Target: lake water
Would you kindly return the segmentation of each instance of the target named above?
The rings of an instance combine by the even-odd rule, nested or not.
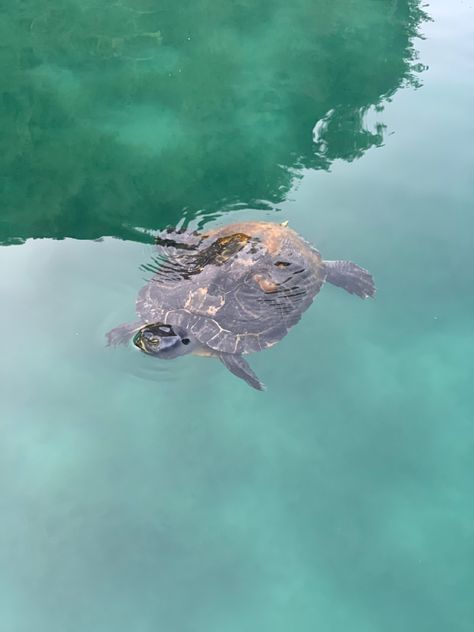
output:
[[[425,632],[471,632],[474,618],[474,394],[473,263],[474,3],[436,0],[422,7],[412,0],[241,0],[233,2],[147,0],[24,2],[4,6],[0,26],[1,99],[0,324],[3,333],[0,361],[0,632]],[[212,226],[243,219],[285,220],[329,259],[350,258],[374,273],[378,290],[376,301],[363,301],[327,285],[297,326],[276,346],[249,359],[268,390],[255,392],[214,360],[188,356],[165,364],[128,347],[106,348],[105,332],[134,316],[134,301],[152,252],[152,233],[169,225]]]

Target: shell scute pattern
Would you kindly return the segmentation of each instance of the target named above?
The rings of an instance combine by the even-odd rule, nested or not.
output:
[[[249,353],[265,349],[279,341],[300,318],[302,313],[307,309],[325,281],[325,273],[320,254],[289,228],[269,223],[249,222],[225,227],[200,235],[185,233],[174,235],[168,232],[157,238],[159,253],[154,267],[146,267],[155,273],[137,297],[137,312],[144,322],[158,321],[187,329],[202,343],[219,352],[232,353]]]

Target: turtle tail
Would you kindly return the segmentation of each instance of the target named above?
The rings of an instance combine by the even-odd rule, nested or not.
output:
[[[355,294],[361,298],[374,297],[376,292],[374,281],[372,275],[366,270],[354,263],[349,261],[337,260],[339,261],[323,261],[327,274],[326,280],[332,284],[344,289],[351,294]]]

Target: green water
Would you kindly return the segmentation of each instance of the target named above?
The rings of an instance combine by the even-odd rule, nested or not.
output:
[[[470,2],[435,0],[423,8],[409,0],[182,1],[152,0],[23,2],[4,3],[0,18],[0,283],[2,340],[0,370],[0,632],[426,632],[471,632],[474,618],[474,456],[473,211],[474,7]],[[379,291],[375,301],[361,301],[332,286],[325,287],[297,327],[277,346],[249,359],[268,391],[254,392],[215,361],[190,356],[165,364],[126,348],[106,349],[103,335],[113,326],[134,318],[134,299],[145,277],[139,267],[151,258],[150,233],[171,224],[218,225],[243,218],[288,221],[328,259],[351,258],[374,273]]]

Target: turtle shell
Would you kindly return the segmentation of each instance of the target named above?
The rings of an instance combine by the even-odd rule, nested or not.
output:
[[[148,269],[153,271],[153,277],[141,290],[137,299],[137,313],[143,322],[158,322],[183,328],[203,344],[216,352],[245,354],[268,348],[283,338],[310,305],[326,279],[326,272],[319,253],[287,226],[263,222],[249,222],[229,225],[203,235],[168,233],[158,235],[159,255]]]

